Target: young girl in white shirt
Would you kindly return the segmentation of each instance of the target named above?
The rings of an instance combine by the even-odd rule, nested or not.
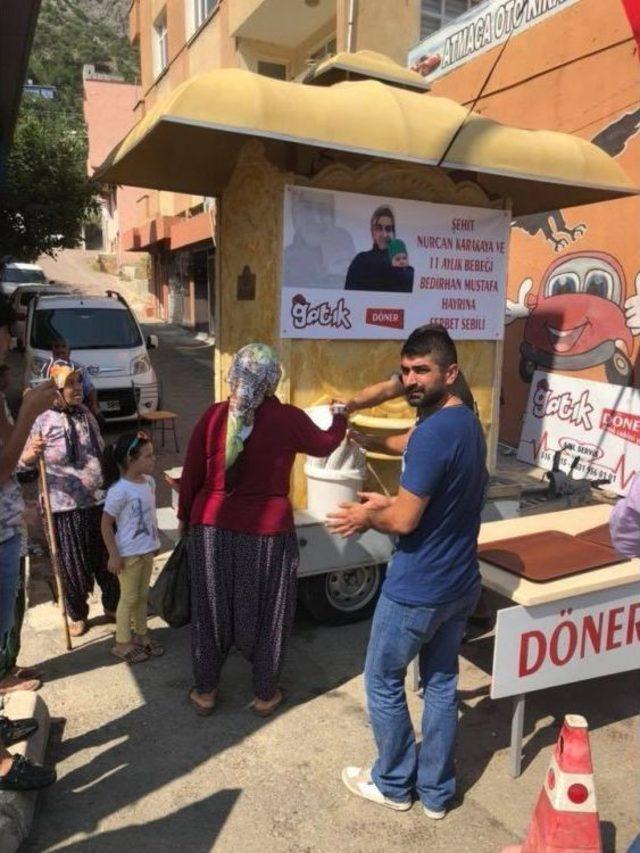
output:
[[[150,635],[147,628],[147,600],[154,555],[160,546],[156,515],[155,482],[151,475],[155,465],[154,449],[149,435],[144,432],[123,434],[114,445],[106,448],[103,457],[104,488],[108,488],[101,525],[102,535],[109,554],[108,569],[119,577],[120,597],[116,615],[115,644],[110,652],[130,664],[148,660],[150,656],[160,656],[165,650]]]

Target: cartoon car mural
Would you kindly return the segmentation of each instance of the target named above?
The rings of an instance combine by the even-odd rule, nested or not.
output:
[[[613,255],[598,251],[566,254],[551,264],[543,276],[537,296],[530,295],[534,282],[529,278],[521,283],[517,303],[507,299],[507,324],[518,318],[526,318],[523,339],[520,348],[519,373],[524,382],[530,382],[537,367],[576,371],[603,364],[608,382],[625,386],[631,383],[633,370],[630,358],[633,346],[633,334],[638,334],[638,314],[640,298],[636,295],[626,299],[626,280],[623,268]]]

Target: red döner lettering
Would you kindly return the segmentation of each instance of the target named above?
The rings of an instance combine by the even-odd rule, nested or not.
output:
[[[562,619],[549,635],[540,630],[534,630],[523,633],[520,638],[518,657],[518,677],[527,677],[538,671],[547,660],[553,665],[559,667],[565,666],[577,657],[581,659],[635,644],[640,644],[640,601],[625,607],[617,607],[594,614],[588,614],[575,619],[571,618],[571,610],[561,612]]]

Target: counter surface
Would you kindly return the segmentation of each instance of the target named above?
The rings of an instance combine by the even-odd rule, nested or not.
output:
[[[514,575],[488,563],[480,561],[480,569],[484,586],[523,606],[531,606],[559,600],[573,596],[615,587],[634,582],[640,582],[640,559],[634,559],[546,583],[535,583]],[[593,505],[564,511],[540,514],[520,518],[489,522],[482,525],[478,542],[482,544],[521,535],[556,529],[573,535],[608,522],[612,507],[606,504]],[[551,552],[548,559],[554,559]]]

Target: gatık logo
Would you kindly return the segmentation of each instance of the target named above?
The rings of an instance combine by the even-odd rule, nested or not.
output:
[[[294,328],[299,330],[312,326],[329,326],[333,328],[341,328],[350,329],[352,325],[350,320],[351,312],[346,306],[344,298],[340,298],[334,306],[326,300],[316,305],[311,304],[302,294],[298,294],[292,298],[291,313]]]
[[[591,416],[595,408],[589,401],[589,390],[585,389],[575,401],[570,391],[554,395],[546,379],[541,379],[536,387],[533,396],[533,414],[536,418],[551,417],[556,417],[563,421],[567,421],[576,426],[581,426],[590,431],[593,427]]]

